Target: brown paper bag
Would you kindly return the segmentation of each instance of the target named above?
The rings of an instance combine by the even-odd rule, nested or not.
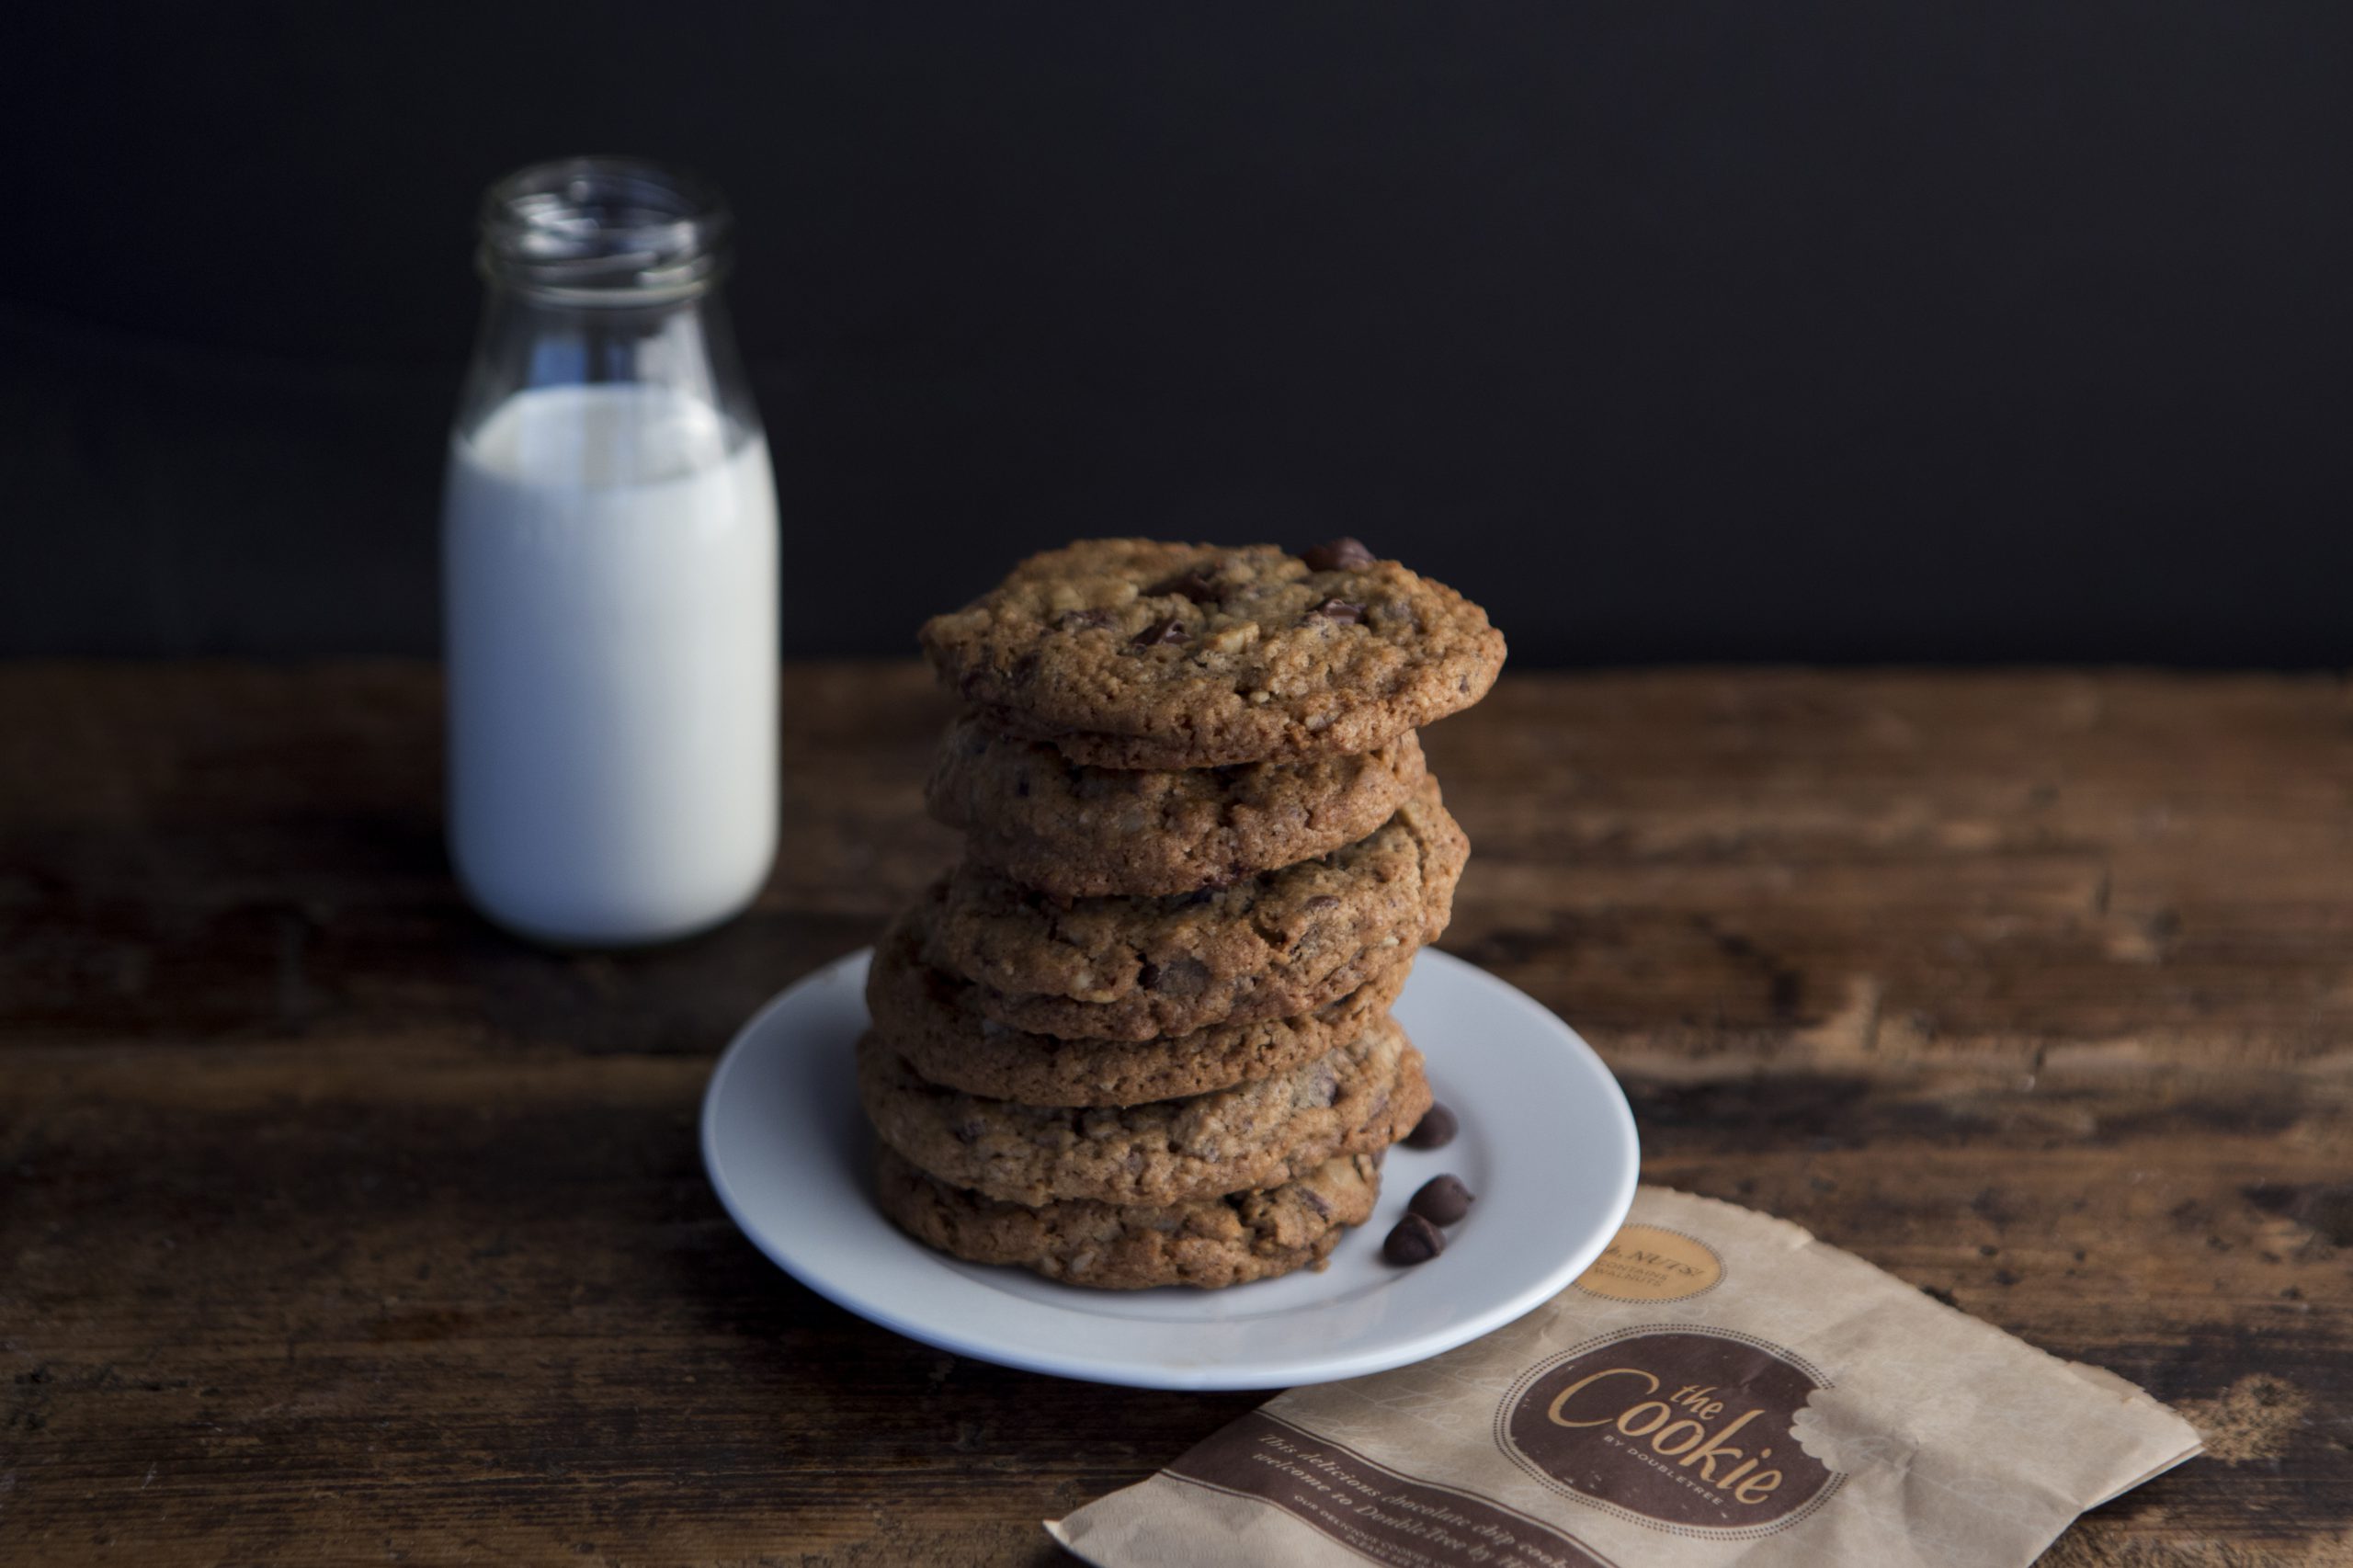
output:
[[[1267,1564],[1529,1568],[2018,1567],[2030,1562],[2080,1513],[2195,1455],[2200,1440],[2185,1420],[2113,1373],[2052,1357],[1946,1306],[1792,1224],[1713,1199],[1644,1187],[1609,1251],[1571,1288],[1518,1323],[1427,1362],[1369,1377],[1290,1392],[1223,1429],[1154,1476],[1048,1525],[1056,1539],[1100,1568]]]

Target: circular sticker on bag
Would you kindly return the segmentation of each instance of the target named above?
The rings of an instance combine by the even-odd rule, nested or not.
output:
[[[1600,1257],[1573,1283],[1582,1291],[1613,1301],[1653,1302],[1677,1301],[1701,1294],[1720,1283],[1725,1269],[1721,1256],[1704,1243],[1685,1233],[1643,1224],[1625,1225]]]

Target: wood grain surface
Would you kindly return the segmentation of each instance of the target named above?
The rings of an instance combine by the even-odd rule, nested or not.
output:
[[[1055,1560],[1037,1523],[1146,1473],[1255,1403],[1253,1396],[1129,1392],[1022,1375],[922,1348],[834,1309],[767,1265],[724,1219],[700,1176],[693,1118],[712,1054],[763,998],[814,964],[860,945],[954,846],[919,815],[918,781],[943,706],[912,665],[793,667],[786,677],[786,831],[777,874],[751,915],[705,938],[647,954],[552,955],[500,936],[460,903],[438,845],[439,687],[426,667],[0,666],[0,1562],[966,1563]],[[1779,1213],[2044,1348],[2112,1368],[2193,1415],[2213,1452],[2083,1520],[2046,1560],[2064,1566],[2342,1564],[2353,1558],[2353,705],[2332,678],[1691,672],[1506,678],[1483,708],[1429,732],[1430,757],[1476,847],[1445,946],[1528,989],[1587,1031],[1625,1082],[1643,1130],[1646,1176]]]

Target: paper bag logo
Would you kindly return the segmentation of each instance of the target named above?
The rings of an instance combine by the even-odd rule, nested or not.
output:
[[[1790,1431],[1795,1414],[1828,1381],[1795,1354],[1754,1336],[1689,1325],[1633,1328],[1583,1344],[1531,1370],[1506,1395],[1498,1412],[1496,1441],[1510,1459],[1554,1489],[1621,1517],[1687,1535],[1746,1538],[1790,1527],[1826,1501],[1845,1477],[1808,1456]]]

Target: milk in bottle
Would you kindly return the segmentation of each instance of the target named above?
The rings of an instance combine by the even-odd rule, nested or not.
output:
[[[510,929],[551,943],[594,945],[649,942],[690,933],[734,915],[757,893],[774,857],[777,819],[777,516],[767,444],[715,310],[726,216],[713,196],[655,166],[598,158],[526,170],[494,187],[485,204],[483,267],[491,287],[484,330],[449,452],[442,528],[450,847],[461,884],[482,911]]]

